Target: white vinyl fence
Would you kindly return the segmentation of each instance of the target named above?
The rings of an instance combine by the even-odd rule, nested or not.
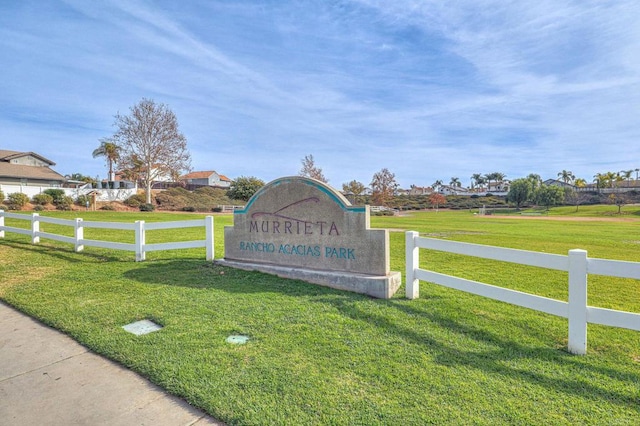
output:
[[[135,252],[136,262],[145,260],[147,252],[165,250],[196,248],[206,247],[206,260],[214,260],[214,235],[213,216],[208,216],[203,219],[180,221],[145,223],[145,221],[136,221],[132,223],[106,222],[85,221],[80,218],[69,220],[41,216],[36,213],[29,215],[4,212],[0,209],[0,238],[4,238],[6,231],[30,236],[33,244],[39,243],[41,237],[75,245],[75,251],[82,251],[87,246],[129,251]],[[154,230],[183,228],[205,227],[206,240],[146,244],[146,232]],[[109,241],[84,239],[84,228],[91,228],[125,230],[133,231],[135,236],[134,244]],[[40,232],[40,222],[73,227],[75,232],[73,237],[44,232]],[[29,229],[5,226],[5,218],[9,218],[30,221],[31,225]]]
[[[575,354],[586,355],[587,343],[587,323],[592,323],[640,331],[640,314],[588,306],[587,301],[587,276],[591,274],[624,278],[640,279],[640,263],[590,258],[585,250],[570,250],[567,256],[457,242],[421,237],[417,231],[407,231],[406,236],[406,298],[413,299],[419,297],[419,280],[425,281],[474,294],[558,316],[568,318],[568,351]],[[557,300],[456,277],[425,270],[419,268],[419,248],[428,249],[562,271],[568,271],[569,298],[567,302]]]

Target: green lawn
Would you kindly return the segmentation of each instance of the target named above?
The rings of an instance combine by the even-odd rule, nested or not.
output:
[[[95,351],[120,362],[227,423],[247,425],[300,424],[370,425],[381,424],[636,424],[640,421],[640,332],[589,325],[588,356],[576,356],[566,353],[567,320],[421,282],[421,299],[405,300],[403,287],[392,300],[380,300],[262,274],[219,267],[205,261],[204,249],[149,253],[146,262],[134,263],[134,254],[87,247],[83,253],[74,253],[71,246],[46,240],[32,246],[27,237],[8,233],[0,243],[0,298],[68,334]],[[405,217],[372,217],[372,226],[392,228],[392,269],[404,272],[404,229],[439,238],[562,254],[573,248],[587,249],[591,257],[640,261],[638,229],[640,220],[621,222],[591,222],[508,219],[476,216],[467,211],[414,213]],[[567,273],[422,250],[420,263],[424,268],[563,300],[567,298]],[[640,282],[589,276],[589,301],[590,305],[640,312]],[[197,215],[146,213],[81,212],[47,214],[105,221],[178,220],[202,217]],[[165,325],[161,331],[143,336],[128,334],[120,326],[146,317]],[[194,228],[151,233],[147,241],[203,239],[202,233]],[[133,241],[133,234],[86,229],[86,238]],[[231,223],[231,216],[215,216],[216,258],[223,255],[222,228]],[[238,347],[224,342],[230,334],[247,334],[252,340]],[[581,214],[599,216],[601,208],[580,207]],[[54,225],[40,224],[47,232],[58,232]],[[625,206],[629,217],[634,217],[634,206]]]

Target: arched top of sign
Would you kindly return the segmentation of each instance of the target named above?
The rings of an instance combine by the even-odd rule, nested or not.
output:
[[[268,183],[253,195],[243,209],[238,209],[233,212],[236,214],[243,214],[247,213],[251,206],[260,196],[269,190],[282,184],[287,184],[295,181],[313,187],[327,195],[331,199],[341,208],[346,211],[358,213],[364,213],[366,208],[362,206],[352,206],[350,202],[339,192],[323,182],[309,178],[297,176],[289,176],[276,179]]]

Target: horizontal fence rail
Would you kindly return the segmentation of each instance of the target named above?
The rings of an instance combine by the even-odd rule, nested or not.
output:
[[[442,240],[432,238],[420,237],[418,232],[408,231],[406,235],[406,298],[413,299],[419,297],[419,281],[424,281],[569,319],[568,352],[582,355],[587,353],[587,324],[592,323],[640,331],[640,314],[595,307],[587,306],[587,278],[589,274],[623,278],[640,279],[640,263],[623,261],[589,258],[585,250],[570,250],[567,256]],[[548,298],[426,270],[420,268],[419,248],[428,249],[476,257],[568,272],[569,295],[568,302]]]
[[[30,236],[34,244],[40,243],[40,237],[74,245],[75,251],[80,252],[87,246],[118,250],[131,251],[135,253],[136,262],[146,260],[146,253],[153,251],[195,248],[206,248],[206,260],[214,260],[214,235],[213,216],[208,216],[203,219],[181,221],[145,223],[145,221],[138,221],[132,223],[85,221],[79,217],[73,220],[45,217],[35,213],[30,215],[11,213],[0,210],[0,238],[4,238],[6,232],[10,232]],[[205,227],[205,240],[173,242],[146,244],[146,235],[148,231],[184,228]],[[86,239],[84,235],[84,228],[123,230],[134,232],[134,243],[127,243],[111,241]],[[72,227],[74,236],[68,236],[40,231],[40,223],[46,223]],[[22,220],[30,223],[28,228],[5,226],[5,218]]]

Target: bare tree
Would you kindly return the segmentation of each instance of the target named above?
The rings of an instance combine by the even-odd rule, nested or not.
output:
[[[374,204],[379,205],[386,206],[391,199],[393,197],[398,186],[395,179],[395,174],[391,173],[387,168],[383,168],[381,171],[374,174],[370,185],[372,190],[371,200]]]
[[[187,142],[185,136],[179,131],[176,115],[164,104],[157,104],[152,100],[143,98],[139,103],[130,108],[130,115],[116,115],[114,124],[118,129],[112,137],[122,149],[121,164],[124,168],[141,170],[140,178],[146,189],[146,202],[151,204],[151,189],[153,182],[164,176],[176,176],[182,171],[188,171],[190,167],[190,155],[187,149]]]
[[[300,176],[307,177],[321,181],[328,184],[328,181],[323,174],[321,168],[316,167],[313,155],[310,154],[304,157],[302,161],[302,167],[299,173]]]

